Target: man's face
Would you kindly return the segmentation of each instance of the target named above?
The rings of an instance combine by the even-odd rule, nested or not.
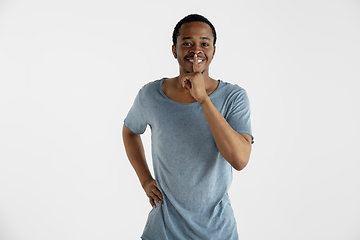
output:
[[[195,54],[197,54],[198,62],[198,66],[202,73],[207,71],[215,52],[215,47],[213,44],[214,39],[211,28],[208,24],[201,22],[190,22],[182,25],[179,30],[179,34],[180,34],[177,38],[177,42],[176,46],[173,46],[172,49],[174,56],[178,61],[180,69],[180,73],[184,74],[185,73],[193,72],[193,59]]]

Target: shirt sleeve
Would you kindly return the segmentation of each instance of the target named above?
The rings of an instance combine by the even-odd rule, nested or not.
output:
[[[143,134],[145,131],[148,123],[144,113],[144,107],[143,103],[141,99],[143,98],[143,93],[142,88],[138,93],[134,101],[132,106],[129,111],[124,121],[125,126],[134,133],[137,134]]]
[[[233,129],[239,133],[243,133],[248,134],[252,137],[252,142],[250,143],[254,143],[254,138],[252,134],[250,115],[250,104],[248,96],[245,90],[241,89],[234,94],[234,97],[230,106],[231,106],[230,112],[227,118],[227,120],[229,124]]]

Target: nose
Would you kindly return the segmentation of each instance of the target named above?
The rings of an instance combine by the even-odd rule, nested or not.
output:
[[[190,50],[190,54],[191,53],[197,56],[198,57],[201,53],[202,55],[202,51],[200,50]]]
[[[191,53],[196,54],[202,53],[202,49],[201,51],[200,46],[196,45],[194,45],[194,46],[190,51]]]

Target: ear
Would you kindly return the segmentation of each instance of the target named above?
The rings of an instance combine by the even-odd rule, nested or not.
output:
[[[216,49],[216,46],[214,46],[214,49],[212,58],[214,58]]]
[[[174,58],[177,58],[176,48],[173,44],[172,46],[172,51]]]

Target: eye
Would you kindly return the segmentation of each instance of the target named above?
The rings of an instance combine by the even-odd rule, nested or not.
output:
[[[187,42],[186,42],[181,45],[185,46],[191,46],[191,43]]]
[[[202,43],[203,48],[204,47],[208,47],[210,45],[207,43]]]

